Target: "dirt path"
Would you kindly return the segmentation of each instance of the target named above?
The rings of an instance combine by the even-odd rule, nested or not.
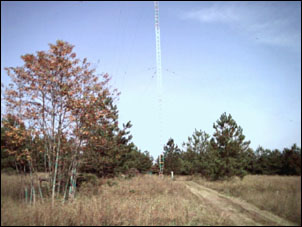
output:
[[[222,218],[228,219],[234,223],[234,225],[244,226],[249,225],[256,226],[260,226],[264,225],[269,226],[290,226],[297,225],[293,223],[271,213],[267,211],[261,210],[255,206],[239,199],[221,194],[218,192],[198,184],[192,181],[182,181],[190,191],[200,199],[205,205],[210,206],[216,210],[220,213]]]

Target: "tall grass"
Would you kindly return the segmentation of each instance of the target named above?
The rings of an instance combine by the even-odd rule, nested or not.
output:
[[[255,205],[261,209],[270,211],[275,214],[301,225],[301,176],[278,176],[256,175],[248,175],[242,180],[235,178],[229,181],[218,181],[214,182],[208,181],[199,177],[193,177],[192,180],[203,185],[228,195],[235,196]]]
[[[51,200],[37,201],[35,205],[26,204],[24,200],[20,200],[18,192],[20,188],[20,183],[18,177],[1,174],[1,225],[99,225],[206,225],[232,225],[233,223],[223,217],[214,210],[205,206],[179,182],[172,181],[168,178],[162,179],[157,176],[140,176],[129,179],[100,179],[96,186],[87,184],[82,186],[79,191],[74,200],[62,203],[60,199],[56,200],[54,208],[51,207]]]
[[[98,179],[97,185],[87,184],[82,185],[74,200],[62,203],[62,198],[57,198],[53,209],[51,205],[51,200],[45,197],[43,203],[36,194],[37,201],[34,206],[25,202],[22,190],[20,176],[1,174],[1,225],[97,225],[170,225],[235,225],[230,220],[211,207],[204,204],[189,191],[184,185],[177,181],[172,181],[168,178],[162,179],[157,176],[138,176],[131,179]],[[209,182],[199,177],[193,177],[189,179],[226,194],[239,197],[261,208],[272,212],[291,221],[301,224],[301,177],[271,176],[254,176],[248,175],[243,180],[237,179],[230,181]],[[23,177],[22,181],[29,183],[29,177]]]

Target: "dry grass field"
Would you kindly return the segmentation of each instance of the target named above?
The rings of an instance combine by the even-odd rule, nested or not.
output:
[[[63,203],[58,199],[53,209],[51,206],[51,201],[37,201],[35,205],[25,204],[24,200],[19,198],[20,180],[18,176],[10,176],[1,174],[1,225],[229,225],[233,224],[219,216],[220,214],[213,210],[206,208],[196,200],[195,195],[191,194],[181,183],[172,181],[168,178],[162,179],[157,176],[150,176],[148,175],[135,177],[131,179],[100,179],[98,186],[87,185],[82,187],[77,195],[75,201]]]
[[[249,175],[240,180],[239,178],[235,178],[229,181],[223,181],[211,182],[199,177],[190,177],[189,179],[209,188],[216,190],[227,195],[240,198],[250,203],[255,205],[261,209],[270,211],[277,215],[300,225],[301,225],[301,176],[277,176],[255,175]]]
[[[1,225],[106,225],[225,225],[237,225],[231,220],[217,210],[203,203],[193,194],[185,186],[182,181],[172,181],[169,177],[161,178],[157,176],[143,175],[128,179],[117,178],[111,179],[99,179],[97,186],[87,185],[83,185],[77,195],[74,201],[63,204],[61,198],[58,198],[54,207],[52,208],[50,200],[41,201],[38,196],[35,205],[26,204],[24,198],[20,197],[20,177],[12,175],[1,174]],[[250,202],[265,209],[269,209],[276,213],[281,212],[277,209],[289,209],[285,216],[298,223],[299,211],[297,196],[301,196],[301,189],[297,188],[297,184],[300,179],[299,177],[280,177],[258,176],[247,176],[243,181],[225,182],[207,182],[199,178],[194,178],[193,180],[210,188],[244,198]],[[281,204],[272,210],[274,202],[268,203],[269,198]],[[278,193],[274,190],[278,187]],[[291,216],[289,211],[294,212]],[[289,195],[284,196],[285,192]],[[259,201],[257,205],[255,201]]]

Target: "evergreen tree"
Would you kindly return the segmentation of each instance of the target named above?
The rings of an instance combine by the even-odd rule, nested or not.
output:
[[[137,169],[140,173],[145,173],[151,170],[153,159],[151,155],[150,155],[148,151],[141,152],[137,147],[133,145],[133,150],[132,148],[131,152],[127,153],[125,158],[126,160],[123,164],[123,165],[118,168],[120,172],[126,172],[130,169],[133,168]]]
[[[254,173],[256,164],[256,156],[254,150],[252,148],[248,148],[244,156],[245,166],[244,170],[249,173],[252,174]]]
[[[7,114],[2,120],[1,135],[1,168],[13,168],[19,171],[29,172],[29,162],[32,158],[30,157],[32,152],[30,145],[31,138],[29,132],[26,128],[24,123],[15,116],[11,114]]]
[[[255,156],[255,161],[254,169],[252,173],[257,174],[276,175],[274,174],[287,175],[301,175],[301,149],[294,144],[291,148],[284,148],[283,152],[281,152],[277,149],[272,150],[268,149],[264,149],[264,148],[260,146],[256,149]]]
[[[185,147],[185,151],[182,156],[185,162],[184,163],[184,168],[185,172],[192,174],[194,173],[198,173],[204,175],[204,176],[208,174],[208,170],[207,172],[209,162],[208,158],[208,154],[210,146],[209,140],[210,136],[205,132],[200,130],[199,131],[195,129],[194,133],[193,133],[192,137],[188,137],[188,141],[182,145]]]
[[[211,141],[212,148],[214,153],[218,155],[216,162],[217,167],[216,167],[218,171],[214,173],[214,179],[225,178],[234,176],[238,176],[242,177],[247,174],[245,170],[246,166],[245,157],[247,151],[249,147],[250,141],[244,141],[245,137],[242,132],[243,131],[241,127],[237,125],[237,124],[230,114],[228,116],[224,112],[219,119],[212,125],[216,132],[215,132]]]
[[[275,150],[272,150],[269,156],[269,164],[270,174],[274,175],[278,174],[282,174],[282,153],[277,149],[273,149]]]
[[[282,174],[289,175],[301,175],[301,148],[299,148],[295,143],[290,149],[286,148],[283,150],[282,167]]]
[[[180,150],[176,144],[175,144],[173,139],[171,138],[170,138],[167,143],[164,147],[164,173],[169,175],[172,170],[175,174],[180,174],[181,170],[181,163],[180,154]]]
[[[87,143],[83,151],[83,155],[81,167],[81,171],[89,173],[93,173],[99,176],[114,176],[115,174],[124,170],[123,166],[125,161],[127,161],[129,155],[132,150],[135,149],[134,144],[130,142],[132,135],[128,135],[129,133],[128,129],[132,127],[131,123],[123,124],[123,129],[118,128],[118,114],[117,107],[113,103],[113,99],[106,99],[104,103],[105,108],[110,110],[111,115],[104,118],[100,118],[94,126],[87,127],[89,131],[87,137]]]

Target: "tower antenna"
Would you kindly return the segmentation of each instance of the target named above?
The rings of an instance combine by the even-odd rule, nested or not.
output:
[[[155,27],[156,47],[156,65],[157,85],[157,91],[159,111],[159,144],[160,150],[163,145],[163,133],[162,110],[162,104],[163,100],[162,96],[163,96],[162,76],[162,70],[161,55],[160,36],[159,14],[159,3],[158,1],[154,1],[155,15]],[[160,168],[160,175],[163,174],[163,162],[162,164],[162,168]],[[160,160],[161,158],[162,154],[161,156],[160,154]]]

